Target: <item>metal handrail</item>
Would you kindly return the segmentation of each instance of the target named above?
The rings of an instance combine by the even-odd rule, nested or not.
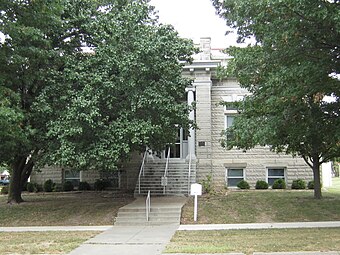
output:
[[[190,194],[190,190],[191,176],[191,169],[192,157],[190,152],[189,156],[189,160],[188,175],[188,195]]]
[[[144,169],[145,161],[147,153],[147,149],[144,154],[142,162],[139,173],[138,180],[138,185],[139,195],[141,192],[140,186],[141,178],[142,173],[144,177]]]
[[[167,180],[166,181],[167,177],[167,173],[169,164],[170,152],[170,148],[169,146],[168,150],[166,162],[165,170],[163,178],[164,182],[163,187],[163,194],[165,194],[166,188],[167,182],[166,184]]]
[[[148,194],[146,200],[146,221],[149,221],[149,215],[151,211],[151,193],[149,189]]]

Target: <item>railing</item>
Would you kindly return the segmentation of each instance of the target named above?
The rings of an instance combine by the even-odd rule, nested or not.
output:
[[[149,221],[149,215],[151,211],[151,193],[149,189],[148,194],[146,200],[146,221]]]
[[[192,156],[190,152],[189,156],[189,160],[188,175],[188,195],[190,195],[190,191],[191,177],[191,170]]]
[[[142,163],[141,165],[139,174],[138,179],[138,191],[140,195],[141,192],[141,175],[145,176],[144,175],[144,169],[145,161],[147,153],[147,149],[144,154]]]
[[[166,192],[167,180],[167,173],[169,164],[170,152],[170,146],[168,149],[166,163],[164,175],[162,179],[163,190],[163,194],[167,193]]]

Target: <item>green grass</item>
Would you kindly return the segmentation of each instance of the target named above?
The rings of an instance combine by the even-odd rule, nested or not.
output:
[[[111,194],[107,192],[72,192],[70,193],[44,193],[30,194],[26,193],[22,196],[26,202],[16,205],[11,205],[6,203],[7,196],[0,196],[0,226],[45,226],[68,225],[112,225],[119,208],[134,200],[129,196],[115,197]]]
[[[258,190],[240,191],[233,191],[222,194],[211,196],[201,196],[198,200],[198,223],[213,224],[247,223],[268,222],[327,221],[340,220],[340,182],[337,178],[334,183],[333,187],[323,192],[323,200],[317,200],[313,198],[313,191],[309,190],[300,191],[288,190],[268,190],[262,191]],[[192,197],[182,210],[181,224],[193,224],[193,199]]]
[[[317,200],[313,198],[313,191],[307,190],[300,191],[292,190],[272,190],[260,191],[256,190],[228,192],[212,196],[200,196],[198,202],[198,223],[218,223],[222,224],[241,223],[279,222],[336,221],[340,220],[340,178],[335,178],[333,182],[333,187],[323,191],[323,200]],[[255,252],[283,252],[306,251],[340,251],[340,228],[329,228],[327,229],[277,229],[255,230],[234,230],[212,231],[177,231],[166,249],[166,253],[217,253],[240,252],[247,254]],[[182,224],[196,224],[193,220],[193,198],[183,207],[181,220]]]
[[[240,252],[247,254],[251,254],[254,252],[283,252],[306,251],[340,251],[340,228],[330,228],[328,229],[280,229],[258,230],[240,230],[218,231],[177,231],[171,242],[166,248],[165,253],[217,253]]]
[[[85,241],[99,233],[94,231],[86,232],[79,231],[75,232],[61,232],[4,232],[0,234],[0,254],[67,254],[78,246]]]

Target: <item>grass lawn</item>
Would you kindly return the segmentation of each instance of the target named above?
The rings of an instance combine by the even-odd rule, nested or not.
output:
[[[23,198],[26,202],[16,205],[11,205],[6,203],[7,196],[4,195],[0,196],[0,226],[46,226],[69,225],[112,225],[119,208],[132,201],[134,199],[130,196],[118,196],[108,192],[72,192],[68,193],[38,193],[34,194],[24,193]]]
[[[253,252],[283,252],[306,251],[340,251],[340,228],[330,228],[328,229],[280,229],[258,230],[240,230],[218,231],[177,231],[171,242],[166,248],[165,253],[217,253],[240,252],[247,254],[253,254]]]
[[[80,231],[74,232],[66,232],[13,232],[9,233],[5,232],[0,234],[0,254],[67,254],[78,246],[85,241],[99,233],[100,232],[84,232]]]
[[[262,191],[258,190],[236,191],[229,191],[224,194],[214,195],[215,196],[204,195],[198,198],[198,224],[213,224],[248,223],[272,222],[323,221],[335,221],[340,220],[340,178],[335,178],[333,187],[323,192],[323,200],[314,200],[312,190],[297,191],[291,190],[268,190]],[[182,211],[181,224],[193,224],[193,196],[184,207]]]
[[[280,222],[315,221],[340,221],[340,178],[335,178],[333,182],[333,187],[323,191],[323,200],[317,200],[313,199],[313,191],[275,190],[260,191],[256,190],[244,191],[234,191],[212,196],[206,195],[199,197],[198,208],[198,224],[207,223],[218,223],[222,224],[241,223]],[[242,252],[249,255],[255,252],[282,252],[305,251],[340,251],[340,228],[317,229],[277,229],[255,230],[234,230],[212,231],[177,231],[166,249],[166,253],[213,253]],[[182,224],[195,224],[193,220],[193,198],[183,207],[181,220]]]

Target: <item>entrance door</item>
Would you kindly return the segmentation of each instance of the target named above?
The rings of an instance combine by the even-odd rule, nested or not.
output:
[[[186,132],[181,128],[179,128],[178,131],[176,141],[175,143],[168,146],[165,153],[167,153],[169,146],[170,148],[170,158],[172,158],[185,159],[188,154],[188,137],[187,132]],[[165,157],[167,156],[166,154]]]

